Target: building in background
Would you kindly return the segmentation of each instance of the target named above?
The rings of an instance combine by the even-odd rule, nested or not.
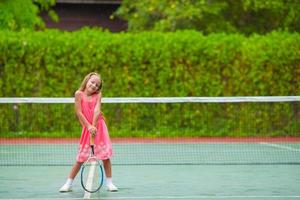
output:
[[[47,28],[55,28],[63,30],[73,31],[81,28],[85,26],[92,27],[101,27],[104,29],[110,30],[112,32],[118,32],[127,30],[127,23],[119,19],[111,19],[110,17],[117,9],[121,5],[121,0],[57,0],[54,8],[53,9],[59,17],[59,22],[52,21],[46,13],[42,13],[41,15],[45,22]]]

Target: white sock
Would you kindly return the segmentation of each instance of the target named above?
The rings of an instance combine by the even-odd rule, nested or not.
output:
[[[112,184],[112,178],[106,178],[106,183],[107,185]]]
[[[66,182],[66,184],[70,185],[71,186],[73,182],[73,179],[69,178],[68,178]]]

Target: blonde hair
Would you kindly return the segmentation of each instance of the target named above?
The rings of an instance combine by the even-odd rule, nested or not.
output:
[[[101,91],[102,85],[102,80],[100,74],[99,74],[95,72],[90,72],[92,73],[87,74],[83,80],[79,89],[80,91],[84,91],[86,87],[86,85],[89,80],[93,75],[98,76],[100,80],[100,84],[97,91],[95,92],[99,93]]]

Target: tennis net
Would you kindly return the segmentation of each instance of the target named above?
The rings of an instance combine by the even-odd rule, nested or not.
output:
[[[102,107],[113,143],[114,153],[112,161],[116,165],[178,165],[185,164],[196,165],[271,164],[300,164],[300,96],[274,96],[272,97],[167,97],[147,98],[143,97],[137,98],[104,98]],[[0,130],[0,165],[12,166],[41,165],[71,165],[75,160],[78,142],[81,132],[81,128],[75,116],[73,98],[0,98],[1,125]]]

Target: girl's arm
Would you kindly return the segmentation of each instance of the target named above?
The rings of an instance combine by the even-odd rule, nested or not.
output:
[[[81,91],[76,91],[75,94],[75,111],[80,123],[81,123],[82,126],[84,126],[91,132],[93,128],[96,128],[92,126],[85,117],[82,112],[81,103]]]
[[[101,114],[101,100],[102,96],[101,91],[98,95],[98,97],[94,111],[93,120],[93,121],[92,125],[96,127],[99,117]]]

